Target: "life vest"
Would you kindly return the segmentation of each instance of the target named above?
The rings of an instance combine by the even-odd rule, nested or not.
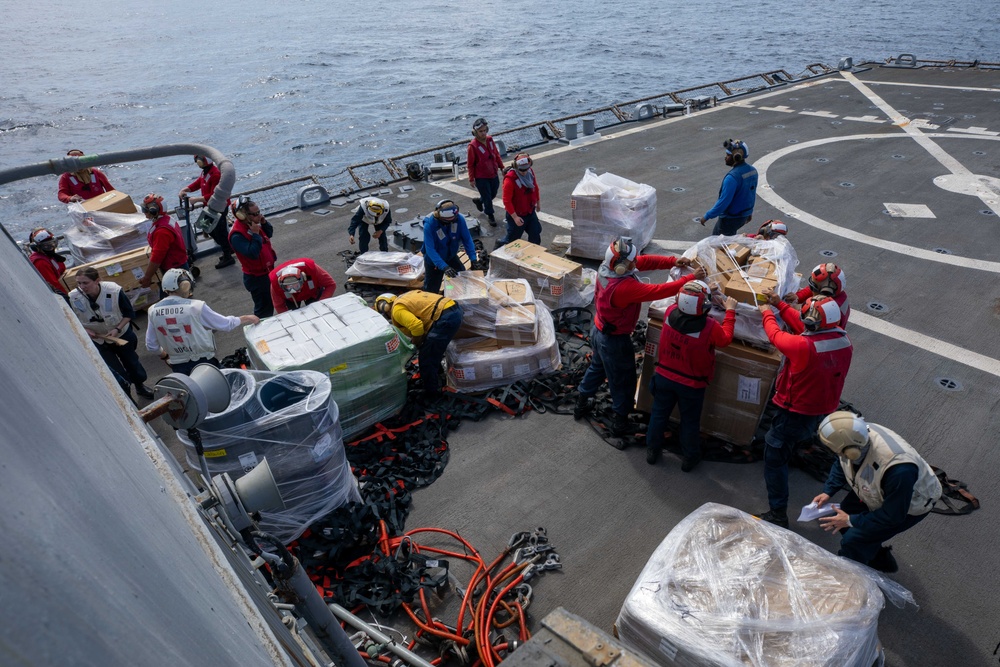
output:
[[[732,168],[727,175],[735,179],[737,183],[737,188],[726,210],[721,213],[722,217],[732,218],[745,217],[751,215],[755,206],[756,194],[756,189],[758,182],[758,171],[746,162]],[[720,195],[722,188],[720,186]]]
[[[359,207],[363,214],[363,219],[365,223],[372,226],[376,226],[382,223],[389,214],[389,204],[386,200],[373,197],[361,199]],[[372,216],[368,213],[368,209],[366,205],[369,201],[382,205],[384,210],[383,214],[376,216]]]
[[[118,325],[124,318],[120,308],[119,297],[122,287],[110,281],[100,281],[100,292],[97,297],[96,305],[92,305],[90,298],[78,288],[71,291],[69,295],[70,304],[84,328],[100,335],[106,335],[110,330],[118,328]],[[94,340],[98,344],[104,344],[104,340]]]
[[[148,326],[153,328],[160,349],[168,353],[171,365],[201,359],[211,359],[215,354],[214,332],[202,324],[201,314],[204,306],[204,301],[169,296],[149,308],[148,315]]]
[[[869,443],[870,449],[855,473],[853,463],[844,457],[840,457],[840,463],[848,482],[861,501],[872,511],[879,509],[884,503],[882,480],[886,471],[893,466],[908,463],[916,465],[918,469],[918,478],[915,484],[908,511],[909,515],[917,516],[925,514],[931,510],[942,495],[942,486],[931,468],[915,449],[896,433],[882,426],[869,424],[870,436]]]
[[[243,273],[254,276],[267,276],[273,268],[276,260],[276,254],[269,238],[262,230],[260,235],[263,241],[260,253],[257,258],[248,257],[239,252],[235,252],[241,266]],[[229,235],[230,240],[234,234],[239,234],[251,242],[253,236],[250,232],[246,222],[236,218]]]
[[[401,308],[408,312],[414,317],[420,320],[426,333],[439,318],[442,312],[455,305],[455,301],[441,295],[420,290],[413,290],[397,297],[392,305],[392,311],[395,315],[396,308]],[[408,335],[412,335],[408,328],[400,322],[393,316],[394,323],[403,328]]]
[[[147,242],[152,248],[154,232],[159,229],[166,229],[173,235],[173,239],[161,264],[160,271],[165,272],[170,269],[184,266],[188,261],[187,246],[179,225],[167,214],[163,214],[151,225],[147,235]]]
[[[806,367],[793,373],[790,362],[786,359],[780,371],[773,401],[775,405],[795,413],[810,415],[826,415],[837,409],[852,357],[853,349],[850,340],[842,329],[836,328],[815,332],[804,332],[801,336],[810,342],[812,349]]]
[[[43,277],[59,292],[65,294],[65,289],[59,281],[59,279],[66,270],[65,262],[60,259],[61,255],[55,257],[47,255],[39,251],[33,251],[29,257],[29,259]]]
[[[641,303],[630,304],[622,308],[617,308],[611,305],[612,297],[616,289],[626,280],[639,280],[634,273],[618,278],[607,278],[599,276],[596,283],[596,292],[595,301],[596,309],[594,322],[598,329],[603,333],[611,335],[631,335],[638,321],[641,309]]]
[[[660,335],[656,373],[678,383],[696,388],[706,387],[714,376],[715,358],[714,347],[711,343],[713,327],[720,326],[714,319],[706,318],[705,325],[700,331],[687,334],[681,332],[669,325],[670,314],[677,308],[676,304],[670,306],[666,312],[664,325]]]

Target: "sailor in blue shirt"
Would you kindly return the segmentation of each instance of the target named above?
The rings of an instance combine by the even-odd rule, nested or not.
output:
[[[424,291],[435,293],[440,291],[443,276],[454,277],[465,268],[458,256],[460,242],[464,247],[470,262],[477,262],[477,256],[474,244],[465,219],[459,212],[458,206],[452,200],[442,200],[437,205],[433,213],[425,218],[423,223],[424,239],[423,249],[425,260],[425,268]]]
[[[757,169],[745,162],[748,156],[748,148],[744,141],[728,139],[722,143],[726,151],[725,164],[731,168],[724,178],[721,186],[718,200],[704,216],[696,219],[703,227],[708,220],[718,218],[713,230],[713,235],[735,235],[742,226],[751,220],[756,198],[756,189],[758,181]]]

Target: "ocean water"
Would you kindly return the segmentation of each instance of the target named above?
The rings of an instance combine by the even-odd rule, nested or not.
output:
[[[221,1],[172,0],[154,5],[144,0],[103,0],[81,17],[70,3],[45,0],[33,3],[6,1],[0,49],[0,161],[5,168],[63,156],[70,147],[98,153],[163,143],[195,141],[213,145],[234,160],[241,190],[304,174],[331,175],[354,163],[410,152],[468,137],[472,119],[485,115],[495,131],[649,95],[778,68],[797,73],[815,61],[835,66],[842,56],[880,61],[905,52],[929,59],[1000,61],[1000,18],[986,3],[958,0],[948,3],[926,0],[821,3],[798,0],[720,1],[636,0],[559,2],[552,0],[482,0],[474,4],[434,0],[387,0],[373,5],[347,0]],[[0,186],[0,221],[18,240],[39,224],[62,230],[68,223],[65,207],[56,200],[56,175]],[[106,167],[110,182],[137,198],[152,190],[166,194],[168,203],[199,171],[189,159],[180,158]]]

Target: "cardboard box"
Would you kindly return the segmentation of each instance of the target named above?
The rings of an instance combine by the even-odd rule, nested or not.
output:
[[[100,212],[133,214],[138,212],[130,196],[117,190],[113,190],[81,202],[81,204],[86,211],[91,212]]]
[[[755,306],[767,300],[761,295],[766,289],[777,290],[777,280],[773,278],[744,276],[743,274],[734,274],[728,281],[723,289],[725,295],[733,297],[739,302]]]
[[[774,262],[763,258],[758,257],[753,260],[746,270],[746,276],[753,278],[770,278],[777,282],[778,278],[777,272],[777,268]]]
[[[489,300],[488,284],[482,271],[463,271],[454,278],[445,277],[443,281],[443,294],[457,303],[464,309],[485,306]]]
[[[490,288],[490,298],[497,301],[499,305],[527,304],[533,302],[533,294],[528,286],[524,281],[518,280],[496,280],[491,282]]]
[[[489,277],[494,279],[515,278],[522,278],[528,281],[536,297],[551,308],[559,308],[563,293],[572,290],[577,290],[582,282],[582,264],[547,253],[542,247],[523,240],[516,240],[493,252],[491,258]]]
[[[118,284],[127,290],[139,288],[139,281],[142,277],[148,264],[150,251],[149,246],[145,247],[86,264],[80,265],[66,270],[61,279],[64,285],[71,289],[76,288],[75,275],[82,269],[88,267],[96,268],[101,280],[109,280]]]
[[[763,351],[735,340],[729,347],[716,349],[716,362],[714,378],[707,388],[701,419],[701,433],[737,445],[750,445],[776,379],[782,356],[778,351]],[[646,343],[636,399],[636,409],[649,413],[653,404],[649,389],[658,355],[659,338],[664,322],[652,319],[648,322]],[[674,422],[679,422],[679,415],[676,409],[670,419]]]
[[[734,257],[738,266],[745,266],[750,259],[752,252],[752,247],[742,245],[737,243],[733,243],[728,246],[728,250]]]
[[[503,306],[497,310],[495,322],[495,335],[497,340],[503,344],[508,344],[517,346],[526,345],[534,345],[537,341],[537,316],[534,304]]]

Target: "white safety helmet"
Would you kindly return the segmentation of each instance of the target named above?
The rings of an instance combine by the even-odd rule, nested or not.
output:
[[[282,268],[277,274],[276,278],[279,285],[286,295],[291,295],[298,294],[302,289],[308,277],[300,266],[293,265]]]
[[[689,315],[700,316],[706,314],[709,310],[711,306],[711,293],[710,289],[706,283],[700,280],[692,280],[683,285],[677,295],[676,302],[679,310],[683,313]]]
[[[370,219],[379,221],[389,210],[389,204],[384,200],[376,198],[370,198],[365,200],[363,206],[364,206],[365,216]]]
[[[611,242],[605,254],[605,262],[611,271],[618,275],[625,275],[629,270],[630,263],[634,262],[638,254],[638,249],[633,243],[631,238],[622,236]]]
[[[869,427],[863,418],[849,411],[836,411],[827,416],[819,425],[817,434],[821,442],[835,454],[856,461],[860,458],[863,450],[869,441]]]
[[[194,288],[195,280],[191,273],[185,269],[179,268],[173,268],[164,273],[161,285],[164,292],[172,293],[178,291],[182,283],[186,281],[190,283],[190,288]]]

